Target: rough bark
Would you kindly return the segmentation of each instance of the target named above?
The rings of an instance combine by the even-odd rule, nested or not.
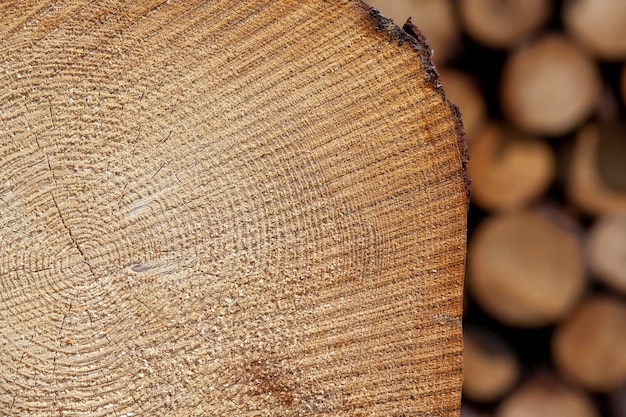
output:
[[[407,19],[411,18],[413,22],[428,38],[430,47],[434,50],[433,59],[437,66],[447,61],[457,51],[460,40],[460,32],[455,14],[453,0],[366,0],[367,3],[380,10],[383,15],[392,19],[399,25],[404,23]]]
[[[445,69],[439,71],[442,84],[448,98],[454,104],[459,107],[462,117],[465,133],[469,143],[480,131],[486,120],[487,111],[485,102],[478,87],[473,79],[469,76],[460,71],[452,69]]]

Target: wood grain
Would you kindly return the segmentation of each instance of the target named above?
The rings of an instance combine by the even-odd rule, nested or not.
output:
[[[464,168],[466,154],[458,113],[447,103],[425,45],[358,1],[102,1],[77,0],[73,2],[11,1],[0,3],[0,297],[0,408],[7,415],[50,416],[62,415],[273,416],[457,416],[461,389],[461,318],[468,183]]]

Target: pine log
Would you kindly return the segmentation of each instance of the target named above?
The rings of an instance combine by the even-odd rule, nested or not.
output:
[[[413,24],[420,28],[427,38],[430,46],[434,52],[432,59],[437,65],[441,65],[450,59],[458,49],[460,34],[455,14],[454,5],[451,0],[365,0],[368,4],[380,10],[383,15],[392,19],[400,26],[410,18]]]
[[[439,71],[441,82],[447,98],[458,107],[461,113],[464,129],[468,142],[471,142],[486,121],[486,106],[484,98],[475,81],[468,75],[460,71],[452,69],[445,69]]]
[[[545,142],[517,132],[509,128],[492,123],[488,126],[473,140],[469,142],[469,146],[471,157],[469,164],[469,172],[472,179],[472,201],[485,210],[506,211],[517,210],[528,206],[545,192],[554,178],[555,172],[555,159],[551,149]]]
[[[448,105],[421,35],[414,27],[409,35],[360,1],[162,0],[28,2],[0,1],[0,406],[0,414],[16,416],[390,416],[458,416],[460,403],[462,350],[461,319],[468,185],[464,169],[465,153],[459,113]]]
[[[587,240],[587,255],[589,267],[596,278],[608,286],[616,290],[626,294],[626,213],[619,215],[610,215],[604,216],[596,220],[589,232]]]
[[[562,20],[567,31],[581,44],[597,57],[608,60],[621,60],[626,58],[626,2],[611,0],[566,0],[562,10]]]
[[[549,34],[530,44],[519,48],[506,60],[501,81],[501,99],[503,111],[509,120],[518,128],[532,134],[555,136],[562,135],[569,132],[586,119],[594,107],[601,92],[600,76],[595,64],[590,58],[565,37],[555,34]]]
[[[469,249],[467,287],[483,309],[497,319],[509,325],[528,327],[541,326],[556,322],[567,314],[577,302],[585,285],[584,264],[582,260],[582,251],[578,235],[558,212],[532,210],[488,217],[480,224],[471,237]]]
[[[492,402],[499,399],[510,390],[517,380],[520,372],[518,361],[510,347],[494,333],[486,329],[469,326],[465,326],[464,331],[464,370],[463,393],[464,398],[479,402]]]
[[[578,131],[575,144],[570,161],[567,179],[566,192],[570,200],[583,211],[592,215],[619,213],[626,213],[626,184],[624,180],[626,172],[626,167],[623,162],[626,151],[624,145],[626,136],[623,125],[617,127],[613,126],[602,127],[595,124],[589,124]]]
[[[599,413],[585,392],[562,381],[547,373],[536,375],[528,380],[500,405],[496,412],[495,417],[554,417],[558,416],[577,417],[601,417]]]
[[[576,381],[586,388],[593,391],[608,392],[616,389],[626,382],[626,301],[613,296],[603,295],[595,295],[586,299],[573,315],[561,324],[555,332],[552,342],[552,352],[554,361],[562,372]]]
[[[550,15],[551,9],[551,3],[543,0],[459,0],[459,13],[465,29],[476,41],[490,48],[510,48],[523,41],[545,24]]]

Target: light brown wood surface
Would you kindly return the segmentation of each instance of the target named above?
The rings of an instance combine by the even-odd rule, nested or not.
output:
[[[466,158],[459,117],[446,101],[424,44],[357,1],[236,1],[232,0],[59,2],[43,1],[0,2],[0,401],[3,416],[458,416],[461,386],[461,306],[468,184],[463,166]]]

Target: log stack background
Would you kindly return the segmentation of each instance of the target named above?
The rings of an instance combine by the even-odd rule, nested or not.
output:
[[[401,26],[408,18],[428,36],[447,97],[461,108],[470,151],[470,173],[473,183],[466,290],[464,395],[462,413],[463,417],[524,417],[529,416],[626,417],[626,1],[616,0],[505,0],[371,0],[367,1]]]

